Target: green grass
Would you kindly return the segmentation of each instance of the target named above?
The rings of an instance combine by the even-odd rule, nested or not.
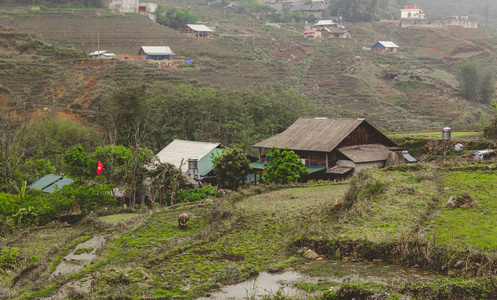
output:
[[[392,139],[426,139],[441,140],[442,136],[442,128],[440,128],[440,131],[430,132],[415,132],[397,133],[387,134],[388,137]],[[478,132],[463,132],[451,131],[451,137],[453,140],[464,141],[472,141],[480,139],[482,137],[482,133]]]
[[[119,214],[103,216],[98,218],[101,221],[117,225],[117,224],[121,223],[126,222],[132,219],[140,216],[140,214],[132,213],[126,213],[124,214]]]
[[[451,196],[467,193],[479,203],[475,206],[467,208],[458,208],[454,209],[442,207],[440,214],[436,217],[433,223],[432,234],[434,234],[437,241],[448,247],[467,249],[475,248],[481,250],[497,250],[497,207],[497,203],[494,196],[497,195],[497,174],[493,171],[477,171],[453,171],[442,174],[441,186],[448,189],[443,192],[445,201]]]

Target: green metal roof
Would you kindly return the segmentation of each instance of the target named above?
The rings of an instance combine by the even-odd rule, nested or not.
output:
[[[30,189],[42,190],[47,187],[49,186],[58,180],[59,180],[63,177],[52,174],[48,174],[32,184],[27,188],[31,188]]]
[[[198,168],[200,176],[201,177],[206,177],[208,173],[214,169],[214,165],[212,162],[212,156],[218,156],[222,154],[223,150],[224,149],[216,148],[209,152],[209,154],[205,155],[203,158],[198,161]]]
[[[305,166],[305,167],[309,173],[310,174],[321,171],[326,169],[325,167],[311,166]],[[253,169],[264,169],[264,163],[262,162],[254,162],[250,164]]]
[[[254,163],[250,163],[250,166],[254,169],[264,169],[264,162],[252,162]]]
[[[55,182],[51,185],[42,190],[44,191],[42,192],[48,193],[52,193],[60,190],[65,186],[74,183],[74,180],[66,177],[67,178],[63,178]]]
[[[75,181],[73,179],[52,174],[48,174],[32,184],[27,188],[41,190],[46,193],[52,193],[59,190],[63,187],[67,185],[71,184]]]

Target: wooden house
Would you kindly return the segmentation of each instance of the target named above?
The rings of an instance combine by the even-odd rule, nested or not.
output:
[[[193,38],[205,38],[212,37],[212,32],[214,32],[215,31],[211,29],[204,25],[200,25],[188,24],[180,31],[185,34],[186,34],[186,37]]]
[[[304,38],[309,39],[320,38],[321,36],[321,31],[319,31],[315,29],[310,29],[312,30],[307,30],[303,32],[303,34]]]
[[[319,30],[325,28],[337,28],[338,26],[338,24],[333,20],[319,20],[318,23],[317,23],[314,25],[317,30]]]
[[[146,60],[171,60],[173,55],[175,55],[168,46],[141,46],[140,50],[137,54]]]
[[[363,119],[300,118],[282,133],[257,143],[252,147],[259,148],[261,160],[265,159],[264,155],[274,146],[282,150],[286,147],[296,153],[309,171],[310,178],[329,179],[336,179],[350,176],[365,168],[376,167],[383,167],[395,164],[404,164],[404,159],[401,149],[391,140]],[[257,165],[253,163],[253,167],[263,167],[263,160]]]
[[[398,50],[399,46],[398,46],[394,43],[390,41],[379,41],[370,49],[374,52],[381,52],[394,53],[398,52]]]
[[[349,31],[345,30],[339,28],[331,27],[329,28],[323,28],[319,30],[317,30],[321,33],[321,37],[324,38],[350,38],[351,36]]]

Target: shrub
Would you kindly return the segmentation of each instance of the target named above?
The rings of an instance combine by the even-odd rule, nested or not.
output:
[[[210,186],[206,186],[204,187],[199,189],[179,190],[177,193],[178,202],[182,203],[199,201],[204,199],[210,196],[212,196],[216,195],[217,189],[216,187]]]
[[[211,159],[214,165],[214,173],[216,177],[220,182],[221,187],[225,188],[236,189],[238,188],[240,184],[245,182],[246,178],[250,171],[250,162],[247,158],[243,150],[234,148],[226,148],[220,156],[216,156]]]
[[[14,268],[18,263],[18,257],[19,249],[14,247],[15,248],[7,248],[9,247],[2,249],[0,252],[0,268],[4,269],[14,269]]]
[[[267,156],[269,160],[265,168],[263,176],[264,181],[269,182],[275,182],[285,184],[296,181],[308,173],[307,169],[305,168],[300,159],[292,150],[288,150],[287,146],[282,152],[277,147],[273,147],[270,152]]]

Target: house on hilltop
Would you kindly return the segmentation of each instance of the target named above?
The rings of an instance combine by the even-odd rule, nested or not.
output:
[[[399,46],[394,43],[390,41],[379,41],[373,46],[372,46],[371,50],[375,52],[394,52],[394,53],[398,52],[398,50]]]
[[[157,155],[160,162],[164,163],[168,163],[173,165],[189,176],[192,176],[191,172],[188,168],[188,161],[191,159],[197,159],[198,171],[199,180],[214,183],[216,182],[212,171],[214,169],[214,165],[212,162],[212,156],[221,155],[224,147],[219,143],[214,143],[191,141],[175,139],[167,146],[160,151]]]
[[[139,56],[143,56],[141,57],[146,60],[152,59],[150,60],[171,60],[173,55],[176,55],[172,51],[169,46],[141,46],[140,50],[138,53]]]
[[[380,167],[396,164],[404,164],[404,159],[401,149],[391,140],[363,119],[300,118],[282,133],[257,143],[251,147],[259,148],[261,159],[273,146],[283,150],[286,146],[298,155],[310,173],[310,178],[329,179],[333,180],[350,176],[365,168]],[[251,164],[255,168],[263,168],[263,162]]]
[[[401,11],[401,19],[424,19],[425,17],[425,15],[422,10],[420,10],[418,5],[405,5],[403,9],[399,10]]]
[[[207,38],[212,36],[212,32],[214,32],[215,31],[204,25],[188,24],[187,24],[181,31],[181,33],[185,33],[187,37],[194,38]]]

